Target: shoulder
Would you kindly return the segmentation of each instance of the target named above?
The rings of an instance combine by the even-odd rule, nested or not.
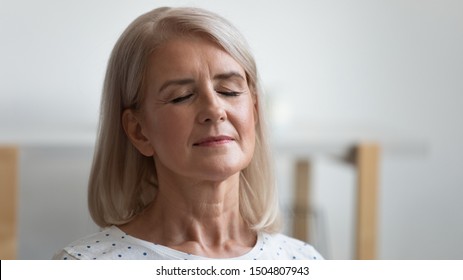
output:
[[[54,255],[53,259],[79,259],[83,260],[102,259],[154,259],[161,258],[150,247],[150,243],[146,242],[145,243],[138,240],[134,240],[129,236],[114,226],[103,229],[102,231],[101,231],[78,240],[70,244]]]
[[[263,237],[266,244],[266,253],[270,254],[269,258],[283,259],[287,259],[322,260],[323,258],[319,252],[311,245],[307,243],[280,233],[274,234],[263,233]]]

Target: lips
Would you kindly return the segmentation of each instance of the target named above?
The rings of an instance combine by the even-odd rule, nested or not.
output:
[[[233,137],[221,135],[222,136],[216,136],[208,137],[201,139],[193,144],[193,146],[211,146],[220,145],[228,143],[235,140],[234,139]]]

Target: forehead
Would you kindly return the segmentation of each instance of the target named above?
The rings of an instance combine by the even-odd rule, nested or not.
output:
[[[208,72],[216,74],[219,72],[228,72],[233,71],[238,72],[245,76],[245,71],[237,61],[221,47],[215,43],[203,37],[181,36],[183,37],[175,37],[168,40],[162,44],[153,52],[149,58],[147,75],[150,81],[168,78],[178,78],[178,76],[192,76],[198,74],[198,72]]]

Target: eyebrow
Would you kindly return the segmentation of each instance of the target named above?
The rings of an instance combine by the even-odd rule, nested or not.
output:
[[[161,92],[167,88],[168,87],[174,85],[184,85],[191,84],[195,82],[194,79],[190,79],[186,78],[188,79],[176,79],[167,81],[160,87],[159,92]]]
[[[215,75],[213,78],[215,80],[226,80],[232,78],[239,78],[243,80],[244,81],[246,80],[240,73],[233,71],[225,73]]]

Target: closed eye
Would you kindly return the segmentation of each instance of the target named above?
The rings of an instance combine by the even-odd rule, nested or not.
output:
[[[193,94],[187,94],[187,95],[175,98],[170,101],[170,103],[171,103],[175,104],[180,103],[187,100],[193,96]]]
[[[230,97],[234,97],[238,96],[242,94],[242,92],[230,91],[217,91],[217,93],[218,93],[225,96]]]

